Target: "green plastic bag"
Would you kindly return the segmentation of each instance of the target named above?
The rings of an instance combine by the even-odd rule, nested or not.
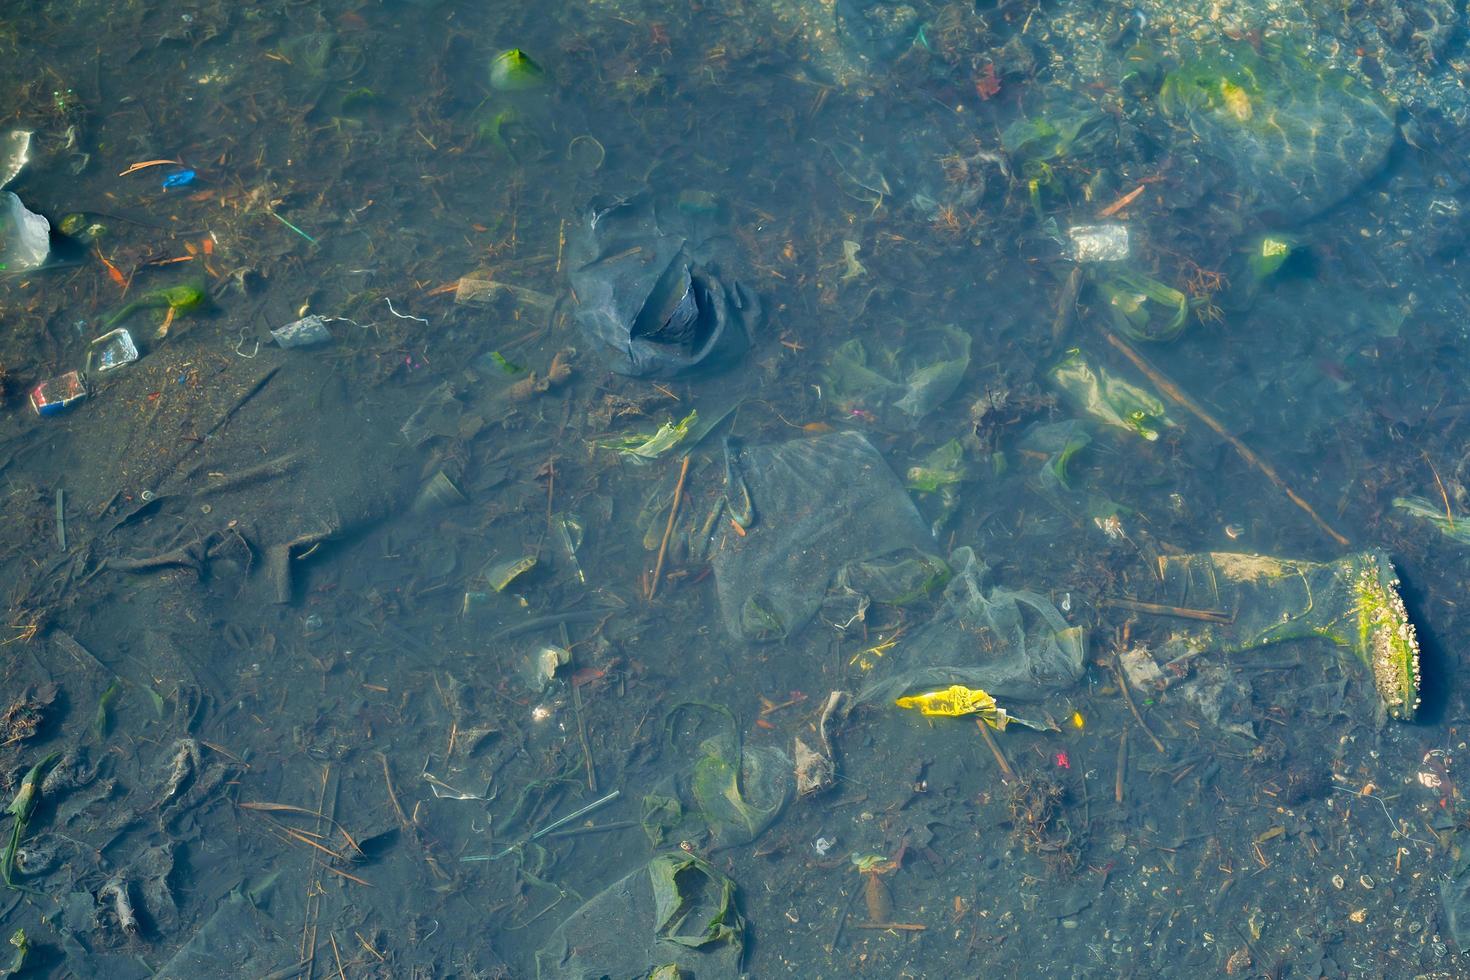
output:
[[[1161,400],[1138,386],[1114,376],[1102,369],[1090,367],[1079,348],[1072,348],[1050,372],[1051,379],[1077,409],[1100,421],[1135,433],[1150,441],[1157,441],[1162,429],[1176,425],[1169,417]]]
[[[948,324],[906,333],[902,343],[893,348],[872,350],[860,339],[849,340],[836,349],[824,375],[838,409],[845,414],[855,410],[869,412],[909,430],[916,427],[922,419],[954,393],[970,363],[971,336]]]

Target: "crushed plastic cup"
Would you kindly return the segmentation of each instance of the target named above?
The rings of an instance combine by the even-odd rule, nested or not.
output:
[[[129,332],[126,328],[117,328],[97,338],[89,345],[86,363],[86,372],[101,374],[109,372],[137,360],[140,355]]]
[[[1080,263],[1121,261],[1127,259],[1130,253],[1128,226],[1120,224],[1100,224],[1096,225],[1078,225],[1068,228],[1068,235],[1071,241],[1071,258]]]
[[[79,373],[74,370],[63,375],[40,383],[30,391],[29,398],[32,406],[38,416],[49,416],[59,413],[87,395],[86,389]]]
[[[333,338],[325,323],[325,319],[319,315],[313,314],[271,331],[272,336],[280,347],[285,348],[305,347],[330,342]]]

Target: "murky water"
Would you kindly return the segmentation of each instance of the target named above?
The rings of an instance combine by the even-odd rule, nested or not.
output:
[[[1469,522],[1462,426],[1464,183],[1463,14],[1443,3],[1363,3],[1336,11],[1240,1],[1205,13],[1113,5],[771,1],[686,10],[634,2],[489,8],[447,3],[30,7],[0,15],[0,130],[32,133],[11,193],[53,229],[44,266],[10,251],[0,284],[5,688],[0,774],[12,795],[1,928],[33,976],[628,976],[1075,975],[1459,976],[1465,938],[1459,607]],[[75,369],[87,396],[41,417],[30,393]],[[93,340],[126,328],[140,357],[106,372]],[[314,314],[320,344],[287,348],[271,332]],[[894,701],[923,694],[955,716],[927,717]]]

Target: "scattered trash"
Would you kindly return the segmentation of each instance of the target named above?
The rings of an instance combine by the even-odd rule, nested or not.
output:
[[[497,281],[466,276],[459,280],[455,292],[456,304],[502,308],[506,316],[512,319],[528,318],[537,324],[549,321],[556,304],[555,296],[534,290]]]
[[[1184,293],[1143,274],[1122,269],[1097,279],[1096,287],[1106,303],[1115,328],[1125,336],[1138,341],[1169,341],[1177,338],[1187,324],[1191,307],[1189,299]]]
[[[1079,225],[1070,227],[1067,232],[1071,242],[1071,258],[1078,263],[1115,262],[1127,259],[1130,253],[1129,233],[1127,225],[1117,224]]]
[[[171,325],[177,317],[202,308],[205,304],[208,296],[203,280],[199,280],[147,292],[127,304],[107,319],[104,324],[109,328],[115,327],[141,309],[165,309],[165,316],[155,335],[156,340],[167,336]]]
[[[127,328],[117,328],[92,341],[88,348],[86,360],[85,373],[89,376],[94,373],[103,374],[136,361],[140,355]]]
[[[1130,684],[1142,691],[1154,691],[1161,690],[1168,685],[1168,680],[1146,647],[1136,646],[1119,653],[1120,665]]]
[[[798,797],[805,797],[824,791],[835,785],[837,778],[837,770],[833,731],[835,724],[845,718],[851,703],[851,698],[846,692],[836,691],[830,693],[820,715],[817,730],[817,749],[810,747],[798,736],[794,741],[794,770]]]
[[[1283,36],[1256,47],[1244,40],[1207,46],[1166,75],[1158,96],[1159,108],[1178,127],[1191,150],[1230,168],[1244,205],[1301,220],[1319,213],[1348,195],[1381,168],[1397,136],[1393,106],[1381,92],[1354,75],[1317,61],[1310,50]]]
[[[333,336],[326,326],[326,319],[319,315],[313,314],[271,330],[271,336],[281,348],[295,348],[312,346],[331,342]]]
[[[31,390],[29,397],[32,406],[38,416],[49,416],[59,413],[86,396],[87,392],[81,377],[77,371],[71,371],[63,375],[40,383]]]
[[[83,245],[93,245],[109,231],[107,225],[93,220],[88,214],[75,212],[63,216],[58,223],[57,227],[60,233]]]
[[[17,195],[4,190],[0,195],[0,273],[13,273],[29,271],[43,265],[50,253],[49,241],[50,225],[46,218],[28,210]],[[0,140],[0,189],[15,179],[28,162],[32,136],[31,131],[18,130],[7,132]]]
[[[440,469],[433,475],[416,496],[411,506],[412,512],[422,514],[466,503],[468,499],[447,473]]]
[[[13,879],[16,853],[25,835],[27,827],[41,796],[41,784],[46,774],[61,756],[60,751],[51,753],[32,766],[22,778],[15,795],[4,812],[12,818],[11,831],[8,843],[0,857],[0,878],[8,889],[18,888]]]
[[[494,561],[485,567],[482,576],[493,591],[499,593],[509,587],[512,583],[537,565],[536,555],[525,556],[502,559]]]

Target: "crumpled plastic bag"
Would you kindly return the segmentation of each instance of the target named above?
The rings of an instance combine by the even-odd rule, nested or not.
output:
[[[675,706],[666,723],[668,744],[686,767],[643,799],[643,827],[655,846],[708,830],[715,848],[744,845],[756,839],[777,819],[791,799],[794,788],[794,768],[790,757],[774,746],[743,746],[733,716],[722,706],[691,702]],[[699,737],[712,728],[714,733]]]
[[[748,347],[761,318],[761,306],[755,293],[727,275],[724,268],[734,258],[733,244],[707,213],[688,213],[647,191],[635,196],[593,203],[568,241],[569,278],[579,306],[575,318],[585,332],[604,350],[614,371],[631,376],[667,378],[699,369],[730,366]]]
[[[1077,409],[1100,421],[1135,433],[1150,441],[1158,440],[1162,428],[1176,425],[1169,417],[1161,400],[1138,386],[1117,377],[1101,368],[1094,368],[1088,364],[1080,349],[1074,348],[1050,371],[1050,378]]]
[[[857,337],[836,348],[824,375],[838,409],[845,414],[858,410],[872,413],[883,419],[889,419],[902,428],[911,429],[955,392],[970,363],[971,336],[949,324],[908,332],[894,348],[873,350]]]
[[[868,662],[867,677],[857,699],[861,702],[895,698],[906,692],[945,688],[954,685],[986,691],[990,697],[1036,702],[1076,682],[1084,670],[1085,644],[1082,628],[1069,625],[1053,603],[1037,593],[994,586],[986,593],[980,584],[987,570],[969,547],[961,547],[949,557],[953,577],[944,591],[944,603],[929,622],[915,629],[881,657]]]
[[[615,980],[645,980],[654,970],[672,965],[699,978],[737,978],[744,947],[745,922],[737,907],[735,882],[698,856],[678,852],[661,854],[595,896],[561,923],[535,955],[539,980],[587,980],[594,977]]]

